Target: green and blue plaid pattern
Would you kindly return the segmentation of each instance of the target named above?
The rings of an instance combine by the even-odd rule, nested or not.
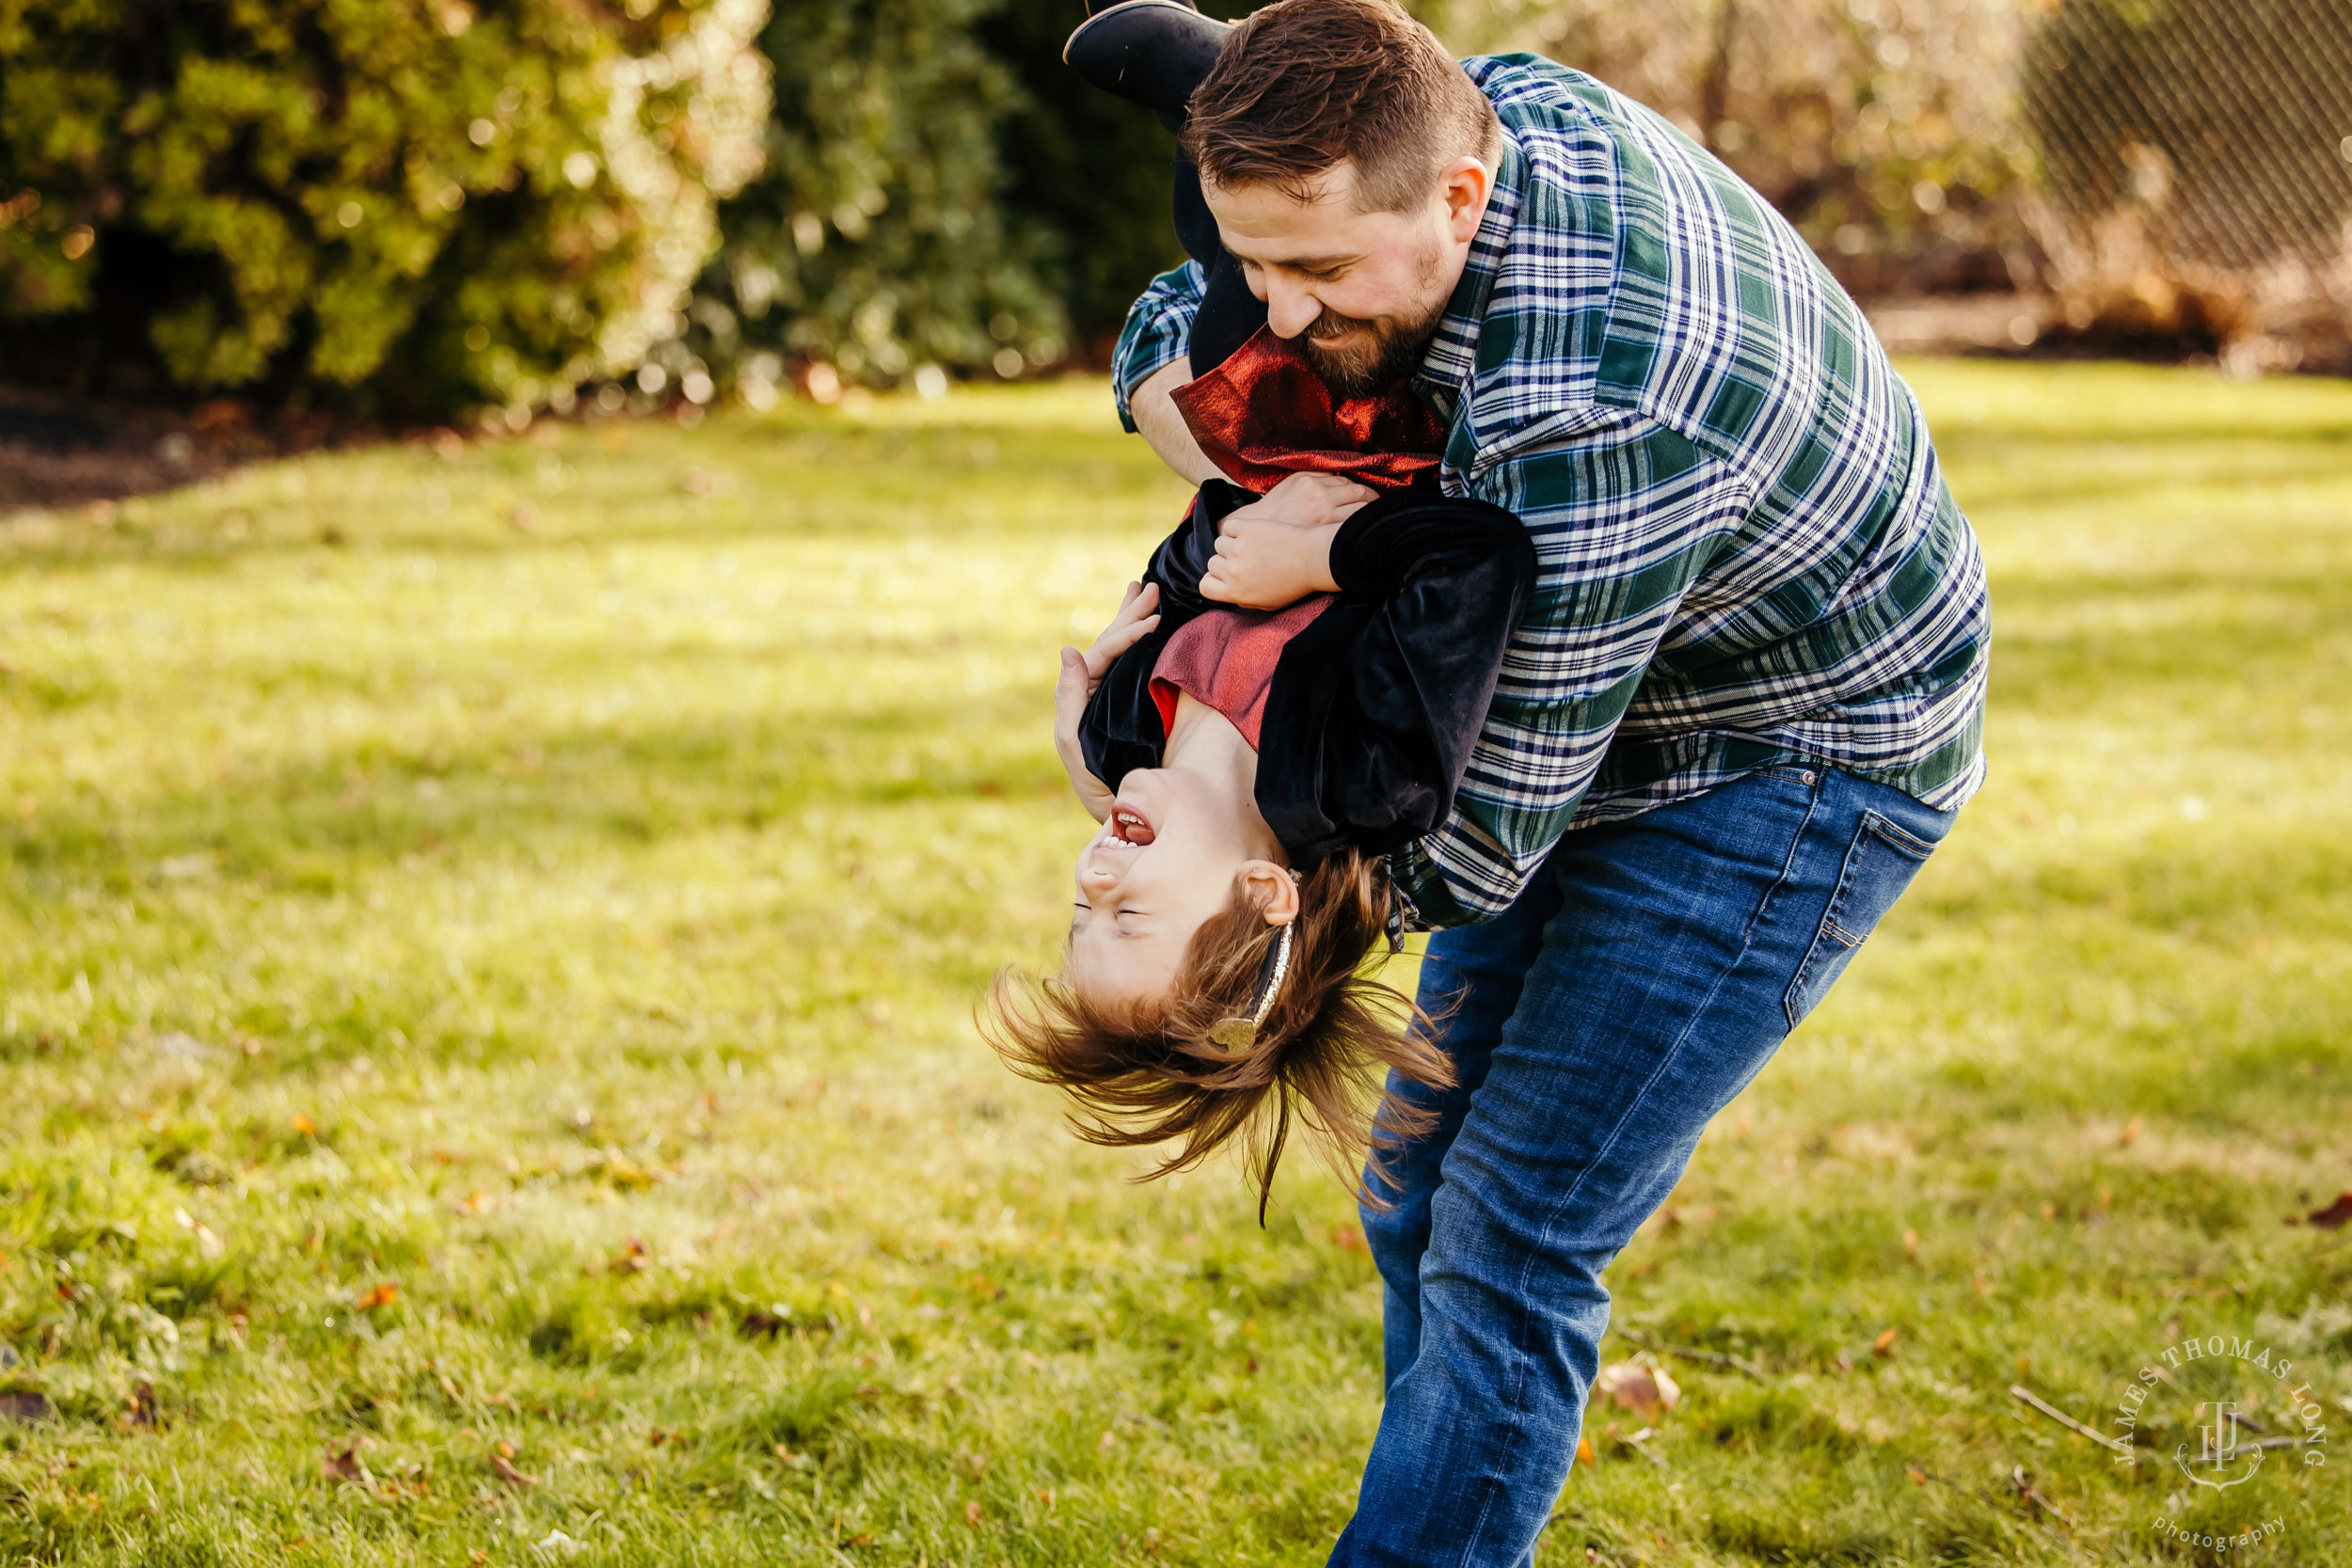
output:
[[[1584,75],[1532,55],[1466,60],[1507,133],[1494,196],[1462,278],[1414,384],[1452,428],[1441,483],[1519,515],[1538,548],[1542,578],[1512,647],[1452,819],[1395,858],[1398,879],[1436,925],[1499,913],[1566,829],[1628,818],[1772,764],[1824,764],[1898,787],[1936,808],[1956,808],[1979,786],[1991,624],[1984,569],[1972,531],[1947,490],[1920,410],[1853,305],[1790,228],[1730,171],[1656,115]],[[1131,311],[1116,362],[1121,417],[1130,388],[1184,352],[1202,277],[1190,263],[1157,279]]]

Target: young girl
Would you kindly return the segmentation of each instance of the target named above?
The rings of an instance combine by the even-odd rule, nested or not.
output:
[[[1447,1059],[1405,1026],[1411,1004],[1366,974],[1369,955],[1400,942],[1411,912],[1387,877],[1386,853],[1443,822],[1492,695],[1502,653],[1534,580],[1534,550],[1517,518],[1487,502],[1444,498],[1433,484],[1439,426],[1404,388],[1375,399],[1336,400],[1289,346],[1264,330],[1177,396],[1197,440],[1232,481],[1211,480],[1090,650],[1065,649],[1057,697],[1057,746],[1081,800],[1103,827],[1078,855],[1073,923],[1063,974],[1030,991],[1000,976],[993,1037],[1017,1071],[1070,1089],[1087,1114],[1079,1133],[1104,1145],[1180,1143],[1153,1175],[1188,1167],[1237,1134],[1249,1146],[1263,1209],[1294,1113],[1302,1116],[1342,1169],[1353,1173],[1370,1132],[1363,1101],[1381,1069],[1436,1086],[1451,1082]],[[1400,1134],[1416,1130],[1393,1109],[1383,1124]]]

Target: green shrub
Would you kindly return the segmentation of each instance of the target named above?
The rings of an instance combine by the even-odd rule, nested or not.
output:
[[[1017,373],[1058,361],[1069,348],[1103,350],[1148,279],[1181,257],[1168,214],[1173,138],[1151,115],[1084,86],[1059,59],[1063,40],[1085,10],[1073,0],[807,0],[779,8],[761,40],[776,81],[766,173],[722,210],[725,248],[701,282],[691,342],[660,351],[675,371],[725,366],[755,399],[789,357],[823,363],[850,379],[888,385],[926,364],[969,372]]]
[[[1129,306],[1152,277],[1183,258],[1169,215],[1174,137],[1150,114],[1081,83],[1060,58],[1061,46],[1083,8],[1063,0],[1005,0],[982,24],[980,38],[1024,89],[1001,122],[998,140],[1008,178],[1007,205],[1038,230],[1040,270],[1068,312],[1073,339],[1099,347],[1119,330]],[[1211,0],[1208,10],[1227,17],[1250,8]]]
[[[751,397],[780,373],[784,356],[823,362],[850,379],[889,384],[930,363],[971,372],[1002,358],[1006,371],[1054,361],[1064,352],[1065,316],[1035,266],[1044,234],[1026,214],[1004,209],[998,135],[1022,97],[1009,72],[975,38],[975,22],[994,0],[799,0],[777,9],[760,40],[774,72],[774,112],[766,131],[766,171],[723,209],[724,249],[701,280],[692,341],[676,349],[733,367]]]
[[[72,317],[115,329],[134,323],[171,382],[189,390],[250,388],[298,397],[323,393],[393,411],[564,400],[578,380],[625,372],[682,326],[678,308],[715,240],[715,202],[755,172],[767,69],[751,43],[765,12],[757,0],[628,0],[628,11],[561,0],[304,0],[138,6],[128,0],[0,0],[0,317]]]

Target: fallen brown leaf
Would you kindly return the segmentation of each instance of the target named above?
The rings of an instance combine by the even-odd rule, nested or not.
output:
[[[527,1487],[534,1487],[539,1483],[537,1479],[522,1471],[513,1465],[505,1454],[494,1452],[490,1457],[491,1465],[499,1476],[511,1484]]]
[[[1872,1344],[1872,1354],[1883,1358],[1891,1356],[1899,1335],[1899,1328],[1889,1327],[1877,1336]]]
[[[1588,1466],[1597,1465],[1597,1454],[1590,1438],[1586,1436],[1580,1436],[1576,1455],[1576,1463]]]
[[[1638,1362],[1621,1362],[1603,1367],[1594,1382],[1594,1394],[1650,1419],[1673,1409],[1678,1402],[1682,1393],[1673,1378],[1662,1367]]]
[[[1343,1250],[1369,1257],[1370,1248],[1366,1239],[1359,1227],[1352,1226],[1344,1226],[1334,1227],[1332,1238],[1335,1244]]]
[[[372,1311],[396,1302],[399,1295],[399,1287],[390,1281],[377,1283],[356,1303],[357,1309],[363,1311]]]
[[[320,1461],[321,1473],[330,1479],[356,1481],[361,1477],[364,1467],[358,1457],[359,1449],[366,1445],[367,1439],[362,1437],[355,1439],[337,1452],[333,1452]]]
[[[317,1130],[314,1121],[305,1115],[295,1114],[290,1121],[294,1132],[305,1135],[314,1135]]]
[[[2307,1222],[2315,1227],[2327,1229],[2342,1228],[2348,1223],[2352,1223],[2352,1192],[2344,1192],[2325,1208],[2313,1212],[2307,1215]]]
[[[2135,1115],[2127,1123],[2122,1132],[2122,1145],[2127,1148],[2136,1143],[2142,1133],[2144,1126],[2142,1118]]]
[[[966,1501],[963,1512],[967,1526],[977,1529],[982,1520],[982,1511],[980,1503],[976,1499]]]

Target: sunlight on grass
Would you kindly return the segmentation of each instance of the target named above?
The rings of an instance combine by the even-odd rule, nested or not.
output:
[[[998,1069],[970,1025],[990,974],[1051,958],[1079,816],[1046,735],[1055,646],[1094,627],[1184,498],[1081,382],[705,422],[560,427],[450,455],[405,446],[280,464],[115,512],[16,518],[0,562],[0,1551],[39,1562],[547,1561],[579,1542],[584,1561],[1319,1562],[1345,1514],[1378,1412],[1377,1288],[1339,1184],[1296,1162],[1265,1233],[1232,1169],[1146,1189],[1061,1132],[1057,1103]],[[1611,1272],[1622,1325],[1760,1364],[1766,1380],[1677,1359],[1688,1395],[1643,1462],[1601,1409],[1542,1562],[2165,1561],[2147,1519],[2233,1520],[2154,1465],[2133,1470],[2008,1398],[2018,1380],[2096,1426],[2121,1380],[2184,1333],[2264,1335],[2339,1415],[2352,1411],[2352,1273],[2341,1233],[2281,1224],[2352,1184],[2344,1025],[2352,1013],[2352,388],[2123,368],[1909,365],[1995,576],[1992,784],[1830,1002],[1711,1134],[1673,1202]],[[2336,1563],[2352,1530],[2342,1464],[2265,1478],[2276,1563]],[[2018,1496],[2020,1465],[2072,1527]]]

